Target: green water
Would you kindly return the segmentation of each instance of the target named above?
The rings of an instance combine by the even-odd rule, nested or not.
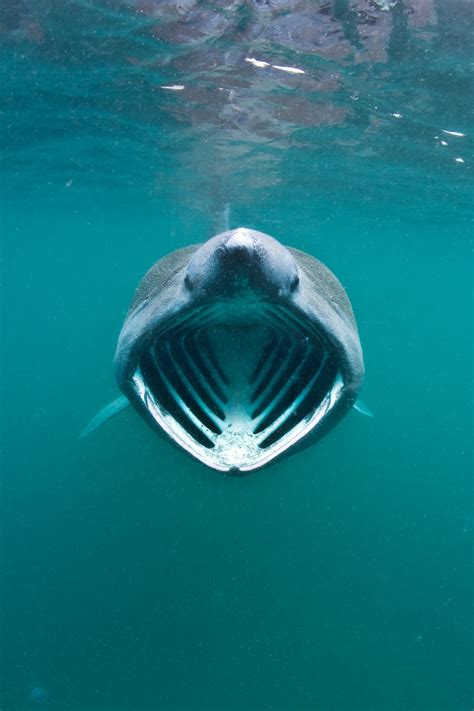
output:
[[[3,101],[1,120],[1,415],[0,710],[25,711],[38,708],[30,690],[44,686],[50,711],[470,711],[473,706],[472,291],[473,93],[471,80],[473,11],[471,3],[421,0],[383,12],[373,3],[334,3],[331,24],[337,46],[307,39],[311,28],[277,38],[278,22],[296,21],[304,3],[286,2],[289,12],[259,17],[254,2],[183,3],[177,21],[171,3],[14,1],[0,12]],[[207,470],[155,435],[136,414],[127,410],[84,441],[77,437],[91,416],[117,395],[111,365],[118,332],[137,281],[155,260],[179,246],[208,239],[219,226],[228,203],[231,224],[255,227],[326,262],[346,287],[358,320],[367,371],[362,397],[376,416],[371,419],[352,413],[318,445],[250,476],[235,479]],[[251,65],[244,57],[305,70],[304,76]],[[216,11],[224,27],[220,34],[192,13]],[[325,29],[330,3],[312,3],[312,13]],[[357,25],[354,6],[372,14],[375,24]],[[180,84],[181,91],[160,88]]]

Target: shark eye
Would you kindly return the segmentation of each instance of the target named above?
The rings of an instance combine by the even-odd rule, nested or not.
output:
[[[184,279],[184,283],[186,287],[188,290],[192,290],[193,289],[193,285],[191,280],[188,274],[186,274]]]
[[[295,291],[299,284],[299,276],[296,274],[293,278],[290,285],[290,291]]]

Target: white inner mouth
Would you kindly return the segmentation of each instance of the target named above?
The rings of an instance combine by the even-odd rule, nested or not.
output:
[[[236,470],[249,471],[262,466],[294,444],[316,426],[336,403],[343,385],[334,357],[321,338],[303,322],[287,310],[261,302],[241,300],[202,308],[171,324],[156,336],[152,345],[142,357],[133,378],[135,391],[155,420],[172,439],[207,466],[223,471]]]

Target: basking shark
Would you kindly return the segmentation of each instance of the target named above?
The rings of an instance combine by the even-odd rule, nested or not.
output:
[[[224,231],[203,244],[180,248],[156,262],[139,283],[119,336],[114,362],[116,379],[123,396],[106,407],[90,423],[83,434],[87,434],[130,403],[155,430],[207,466],[226,473],[250,472],[300,448],[310,446],[335,426],[354,405],[365,414],[371,414],[356,400],[364,377],[363,356],[354,315],[346,292],[331,271],[322,263],[303,251],[284,246],[270,235],[243,227]]]

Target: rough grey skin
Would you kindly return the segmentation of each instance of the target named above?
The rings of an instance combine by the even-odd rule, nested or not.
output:
[[[119,337],[114,364],[118,386],[140,415],[156,430],[206,465],[224,472],[249,472],[299,448],[311,445],[333,428],[354,404],[364,376],[363,357],[355,320],[347,295],[335,276],[320,262],[304,252],[282,246],[276,239],[255,230],[240,228],[217,235],[204,244],[179,249],[155,263],[138,286]]]

